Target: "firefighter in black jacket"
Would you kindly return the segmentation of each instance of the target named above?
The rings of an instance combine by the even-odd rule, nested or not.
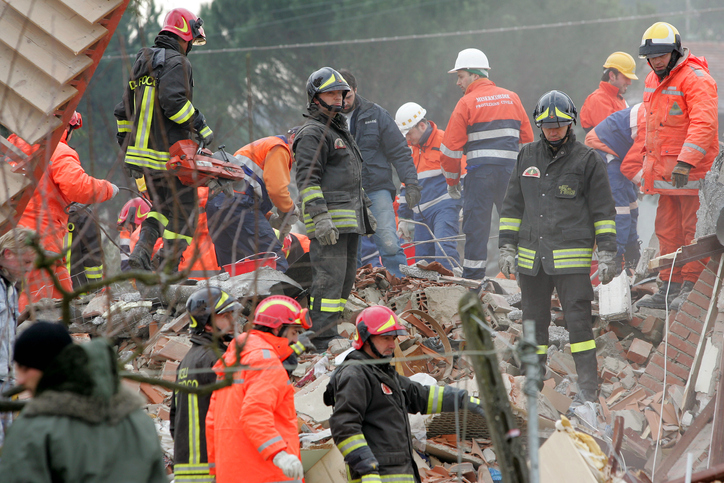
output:
[[[571,348],[578,376],[579,401],[596,401],[598,388],[596,350],[592,329],[591,303],[593,296],[590,274],[593,249],[597,243],[599,277],[605,285],[616,275],[614,260],[616,253],[615,207],[604,162],[593,150],[576,141],[572,128],[577,116],[575,105],[565,93],[553,90],[540,98],[534,112],[535,124],[542,129],[541,140],[522,147],[509,183],[501,212],[499,241],[501,270],[506,277],[515,272],[515,258],[517,250],[518,278],[521,286],[523,318],[535,320],[539,359],[545,365],[548,345],[551,295],[555,287],[559,296],[570,336]]]
[[[346,120],[340,113],[344,98],[350,87],[338,72],[328,67],[323,67],[311,75],[307,82],[307,120],[297,133],[293,145],[297,166],[296,181],[302,198],[304,221],[310,241],[310,256],[312,267],[312,285],[310,289],[310,311],[317,348],[325,350],[329,341],[336,336],[336,325],[354,283],[359,235],[374,233],[375,220],[369,211],[368,202],[361,183],[362,157],[354,139],[346,128]]]
[[[138,241],[128,261],[132,269],[152,270],[151,258],[154,246],[159,236],[164,238],[163,261],[170,272],[177,271],[182,253],[191,242],[195,227],[196,189],[182,184],[177,177],[168,174],[166,170],[170,146],[181,140],[191,139],[193,132],[206,147],[213,141],[213,134],[204,117],[193,105],[193,83],[192,68],[187,56],[193,45],[202,45],[206,43],[202,20],[186,9],[177,8],[167,14],[161,31],[155,40],[154,47],[141,49],[137,55],[122,101],[114,109],[118,130],[117,140],[125,150],[125,163],[132,177],[139,178],[144,174],[153,206],[142,226]]]
[[[407,413],[431,414],[465,409],[484,417],[479,399],[468,396],[467,391],[445,386],[424,386],[398,374],[389,362],[395,347],[395,337],[408,334],[391,309],[383,306],[372,306],[362,311],[357,318],[353,346],[356,350],[348,355],[344,364],[333,373],[324,395],[324,403],[335,408],[329,421],[332,435],[346,462],[349,481],[361,481],[365,483],[395,482],[412,483],[421,481],[413,456],[412,437]]]
[[[233,331],[234,312],[242,306],[227,293],[216,287],[206,287],[197,291],[188,298],[186,306],[190,319],[191,342],[192,346],[178,367],[176,382],[195,388],[216,383],[216,375],[211,368],[225,352],[227,339]],[[214,481],[209,472],[206,445],[206,430],[205,421],[211,398],[211,394],[200,396],[196,394],[174,391],[170,409],[170,431],[174,441],[174,463],[175,482],[180,483],[187,482]]]

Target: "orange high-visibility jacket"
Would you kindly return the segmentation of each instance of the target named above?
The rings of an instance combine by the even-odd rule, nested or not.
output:
[[[627,103],[619,94],[619,89],[606,81],[601,81],[598,88],[589,95],[584,102],[580,112],[580,117],[581,125],[586,132],[589,131],[613,113],[628,107]]]
[[[209,233],[205,208],[207,203],[209,190],[207,187],[198,187],[199,206],[200,210],[198,220],[192,242],[186,249],[183,254],[181,263],[179,265],[179,271],[184,270],[190,266],[190,270],[188,278],[198,280],[203,280],[218,274],[222,271],[218,264],[216,256],[215,247]],[[191,265],[195,255],[195,262]]]
[[[645,153],[643,168],[643,192],[647,194],[657,193],[669,195],[698,195],[699,189],[718,152],[718,99],[716,83],[709,74],[707,60],[692,55],[688,49],[684,49],[684,54],[661,83],[653,70],[645,80],[644,103],[646,110],[646,130]],[[693,166],[689,176],[689,183],[682,188],[674,188],[671,182],[671,173],[679,160]]]
[[[528,143],[534,141],[530,121],[517,94],[497,86],[486,77],[475,81],[469,85],[464,95],[458,102],[450,118],[440,146],[441,155],[440,159],[442,172],[446,179],[448,185],[456,185],[460,182],[462,157],[466,156],[466,167],[468,171],[473,167],[483,165],[496,165],[513,166],[517,158],[520,144]]]
[[[65,132],[49,161],[46,169],[18,224],[36,231],[40,236],[40,241],[44,249],[59,254],[63,249],[63,241],[67,230],[68,216],[65,211],[66,206],[73,201],[84,204],[105,202],[113,196],[113,188],[110,182],[89,176],[82,167],[77,152],[67,145]]]
[[[270,136],[253,142],[237,150],[234,154],[244,156],[252,160],[257,166],[248,166],[259,178],[263,180],[272,203],[280,210],[286,213],[292,210],[294,205],[288,189],[293,159],[291,151],[285,140],[279,136]]]
[[[230,344],[222,359],[228,367],[236,362],[238,347],[242,347],[239,363],[250,368],[233,373],[234,384],[213,393],[206,420],[207,452],[212,474],[216,475],[216,483],[228,483],[232,482],[257,483],[300,481],[288,478],[272,462],[273,457],[282,450],[299,457],[300,453],[296,413],[294,405],[294,389],[281,362],[292,352],[287,339],[276,337],[271,334],[253,330],[238,336]],[[213,366],[219,380],[225,377],[223,362],[219,361]]]

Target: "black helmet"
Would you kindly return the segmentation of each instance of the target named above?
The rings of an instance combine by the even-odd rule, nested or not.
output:
[[[190,325],[190,331],[195,334],[200,334],[204,332],[205,325],[209,324],[212,312],[217,315],[242,308],[240,304],[226,292],[216,287],[204,287],[191,295],[186,302],[186,308],[191,320]]]
[[[545,127],[561,127],[565,125],[575,124],[577,117],[577,110],[573,102],[569,96],[562,91],[552,90],[541,97],[538,102],[533,113],[536,126],[540,127],[546,125]]]
[[[349,85],[339,72],[329,67],[323,67],[310,75],[306,85],[308,101],[307,108],[310,108],[313,104],[313,100],[319,93],[340,90],[344,91],[343,98],[351,89]],[[342,109],[327,105],[321,101],[322,106],[331,111],[339,111]]]

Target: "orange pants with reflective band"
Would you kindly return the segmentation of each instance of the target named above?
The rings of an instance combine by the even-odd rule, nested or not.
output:
[[[47,271],[43,270],[34,269],[27,273],[22,286],[22,290],[19,299],[19,309],[21,313],[29,303],[34,303],[44,298],[62,299],[62,294],[55,286]],[[72,283],[65,262],[59,261],[54,268],[54,272],[64,290],[72,292]]]
[[[699,196],[671,196],[662,194],[659,198],[655,222],[655,232],[659,241],[660,255],[672,253],[681,247],[692,243],[695,237]],[[696,282],[708,262],[709,258],[691,262],[681,266],[674,267],[671,282],[680,283],[686,281]],[[662,281],[668,282],[672,269],[662,269],[659,276]]]

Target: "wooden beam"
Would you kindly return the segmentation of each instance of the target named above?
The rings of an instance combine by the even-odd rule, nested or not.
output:
[[[722,464],[699,472],[692,475],[691,483],[709,483],[719,481],[724,477],[724,464]],[[667,483],[685,483],[685,477],[682,477]]]
[[[724,414],[721,413],[724,406],[724,377],[721,377],[721,372],[724,367],[724,351],[722,351],[719,368],[720,374],[715,401],[716,401],[712,429],[712,436],[709,451],[709,463],[707,466],[710,468],[724,464]],[[718,297],[713,296],[712,301]]]
[[[682,251],[676,257],[676,261],[675,266],[682,266],[687,263],[711,256],[715,254],[724,252],[724,248],[717,238],[716,234],[712,234],[695,240],[692,244],[682,247]],[[671,253],[649,260],[648,269],[657,271],[671,267],[675,254]]]

